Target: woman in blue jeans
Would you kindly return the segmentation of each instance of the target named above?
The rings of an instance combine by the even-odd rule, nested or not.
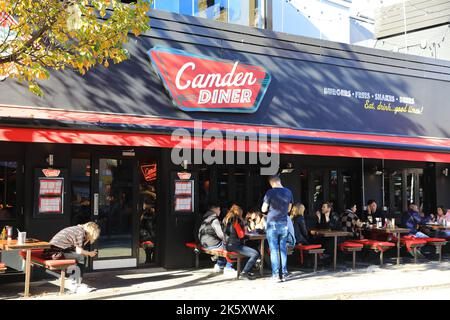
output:
[[[249,247],[244,245],[245,231],[245,225],[244,221],[242,217],[242,209],[237,205],[233,204],[223,221],[225,228],[225,239],[226,247],[227,251],[237,252],[245,256],[250,257],[246,264],[239,277],[240,279],[244,279],[251,280],[255,279],[255,275],[249,271],[252,269],[260,255],[259,252]]]

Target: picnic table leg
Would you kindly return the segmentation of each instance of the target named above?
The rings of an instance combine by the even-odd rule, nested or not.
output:
[[[30,278],[31,274],[31,250],[26,250],[26,256],[25,275],[25,280],[24,297],[29,297]]]
[[[400,263],[400,233],[397,233],[395,234],[397,238],[397,265],[401,264]]]
[[[63,270],[65,269],[61,270],[60,279],[60,295],[64,295],[65,285],[65,270]]]
[[[261,257],[260,270],[260,276],[263,277],[264,275],[264,264],[265,248],[264,239],[261,239],[260,248]]]
[[[334,239],[334,265],[333,263],[334,267],[334,271],[336,271],[337,263],[337,236],[335,236]]]
[[[438,245],[437,247],[439,256],[439,263],[441,263],[442,259],[442,245]]]

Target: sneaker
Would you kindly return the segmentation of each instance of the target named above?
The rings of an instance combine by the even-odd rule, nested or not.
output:
[[[281,278],[281,282],[284,282],[292,277],[293,276],[289,273],[285,273],[287,274],[283,274]]]
[[[231,268],[224,268],[223,270],[223,274],[228,277],[237,277],[237,271],[235,269]]]
[[[262,259],[258,258],[255,263],[254,268],[255,270],[259,270],[261,266],[262,261],[260,260]]]
[[[242,280],[255,280],[256,278],[253,273],[247,272],[241,272],[239,276],[239,279]]]
[[[85,284],[79,284],[76,290],[77,295],[78,294],[83,294],[91,292],[95,289],[94,288],[89,286]]]
[[[218,264],[215,264],[213,270],[214,273],[220,273],[223,271],[223,267],[222,269]]]
[[[276,283],[280,282],[280,280],[279,276],[270,276],[272,277],[268,278],[271,282]]]

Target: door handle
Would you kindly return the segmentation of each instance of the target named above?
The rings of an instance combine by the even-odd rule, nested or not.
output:
[[[99,195],[98,193],[94,193],[94,203],[93,214],[94,216],[98,216],[99,212]]]

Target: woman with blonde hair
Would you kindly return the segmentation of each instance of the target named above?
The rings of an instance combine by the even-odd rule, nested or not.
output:
[[[45,259],[73,259],[77,261],[77,279],[68,285],[69,289],[75,292],[90,292],[92,289],[85,285],[81,285],[81,276],[84,270],[84,261],[85,257],[89,257],[94,258],[97,254],[97,250],[91,251],[85,250],[84,247],[89,244],[93,244],[100,237],[100,228],[95,222],[89,222],[65,228],[57,233],[50,241],[51,248],[44,251],[44,255]]]
[[[309,237],[306,225],[304,214],[305,210],[305,206],[304,205],[300,203],[296,203],[293,207],[290,214],[290,217],[293,223],[295,232],[295,236],[296,244],[308,245],[309,243]]]
[[[244,245],[245,231],[245,225],[244,221],[242,217],[243,212],[241,208],[237,205],[233,204],[229,210],[223,221],[225,233],[225,242],[227,251],[237,252],[245,256],[250,257],[240,274],[239,278],[242,279],[251,280],[255,279],[255,275],[249,271],[252,269],[260,255],[257,251],[249,247]]]

